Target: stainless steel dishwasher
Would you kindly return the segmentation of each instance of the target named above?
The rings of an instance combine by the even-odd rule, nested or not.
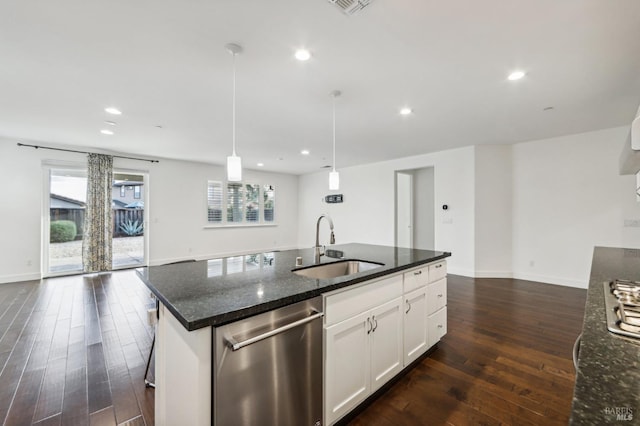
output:
[[[322,297],[311,299],[219,327],[214,328],[213,417],[215,426],[258,425],[322,426],[322,315]]]

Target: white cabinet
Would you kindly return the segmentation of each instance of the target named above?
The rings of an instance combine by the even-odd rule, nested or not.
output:
[[[403,286],[404,294],[403,361],[405,367],[419,357],[442,338],[446,332],[446,307],[447,299],[446,276],[446,261],[442,261],[414,269],[403,274],[404,278]]]
[[[326,351],[325,370],[325,423],[331,424],[353,409],[373,392],[402,370],[402,298],[399,297],[380,306],[325,328],[325,347]]]
[[[325,424],[332,424],[354,408],[376,390],[403,369],[402,342],[403,315],[402,306],[402,275],[396,275],[348,289],[325,295],[325,325],[324,340],[325,354],[324,389]]]
[[[328,425],[334,424],[431,347],[446,333],[446,261],[441,261],[405,272],[325,294],[324,341],[325,359],[324,382],[324,423]]]
[[[428,348],[434,345],[447,333],[447,312],[446,308],[447,300],[447,292],[446,277],[427,285],[427,303],[428,325]]]
[[[425,285],[429,282],[429,266],[422,266],[424,267],[417,268],[411,271],[404,273],[404,292],[406,293],[414,290]]]
[[[402,308],[402,298],[397,298],[381,306],[370,311],[371,315],[371,322],[372,326],[370,335],[371,363],[371,391],[372,393],[403,369],[402,342],[402,329],[403,325]]]
[[[329,424],[341,417],[365,399],[369,395],[370,381],[370,359],[369,334],[367,333],[370,328],[369,311],[356,316],[329,327],[325,328],[325,349],[326,353],[325,366],[325,423]]]
[[[444,307],[447,303],[447,289],[446,278],[443,278],[427,286],[427,311],[429,315]]]
[[[403,333],[404,337],[403,354],[403,363],[405,366],[411,363],[427,350],[427,321],[428,317],[427,312],[427,291],[426,286],[424,286],[404,295],[404,320]]]
[[[443,307],[438,311],[432,314],[428,318],[428,348],[434,345],[447,333],[447,308]]]
[[[429,281],[434,282],[446,277],[447,271],[446,265],[446,261],[442,261],[429,265]]]
[[[402,298],[398,297],[389,302],[336,324],[325,328],[325,348],[326,352],[325,369],[325,424],[331,424],[350,411],[396,374],[403,368],[402,357]]]

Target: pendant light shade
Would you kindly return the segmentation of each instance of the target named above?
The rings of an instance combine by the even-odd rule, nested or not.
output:
[[[227,157],[227,180],[233,182],[238,182],[242,180],[242,171],[241,158],[234,153],[234,155]]]
[[[339,172],[338,172],[334,170],[329,173],[329,189],[332,190],[339,190]]]
[[[242,52],[242,47],[236,44],[228,44],[224,47],[233,55],[233,95],[232,118],[232,155],[227,157],[227,180],[233,182],[237,182],[242,180],[242,171],[241,158],[236,155],[236,75],[236,56]]]
[[[340,96],[342,92],[335,90],[330,93],[333,99],[333,159],[332,170],[329,174],[329,190],[339,190],[339,172],[336,171],[336,125],[335,102],[336,98]]]

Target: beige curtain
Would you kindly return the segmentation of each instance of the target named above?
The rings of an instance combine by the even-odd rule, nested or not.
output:
[[[93,272],[108,271],[112,269],[112,205],[113,157],[99,154],[88,154],[88,168],[87,195],[83,239],[83,267],[85,272]]]

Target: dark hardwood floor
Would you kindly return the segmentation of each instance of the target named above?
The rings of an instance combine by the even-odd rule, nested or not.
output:
[[[432,355],[424,360],[350,423],[355,426],[432,425],[567,425],[569,421],[575,374],[572,362],[572,346],[582,327],[586,290],[508,279],[473,279],[448,275],[448,332]]]
[[[20,283],[0,284],[0,423],[8,425],[112,425],[119,424],[136,425],[153,424],[154,390],[145,388],[143,376],[152,339],[152,329],[147,325],[146,310],[152,303],[149,292],[130,270],[111,274],[67,277]]]
[[[351,425],[458,425],[481,424],[542,425],[567,424],[573,390],[574,372],[571,359],[572,344],[581,330],[586,290],[505,279],[471,279],[450,275],[448,283],[448,333],[431,356],[425,359],[352,421]],[[145,388],[143,379],[146,359],[153,334],[146,320],[146,309],[152,305],[148,291],[131,270],[89,277],[76,276],[21,283],[0,284],[0,420],[1,424],[76,425],[153,425],[154,389]]]

